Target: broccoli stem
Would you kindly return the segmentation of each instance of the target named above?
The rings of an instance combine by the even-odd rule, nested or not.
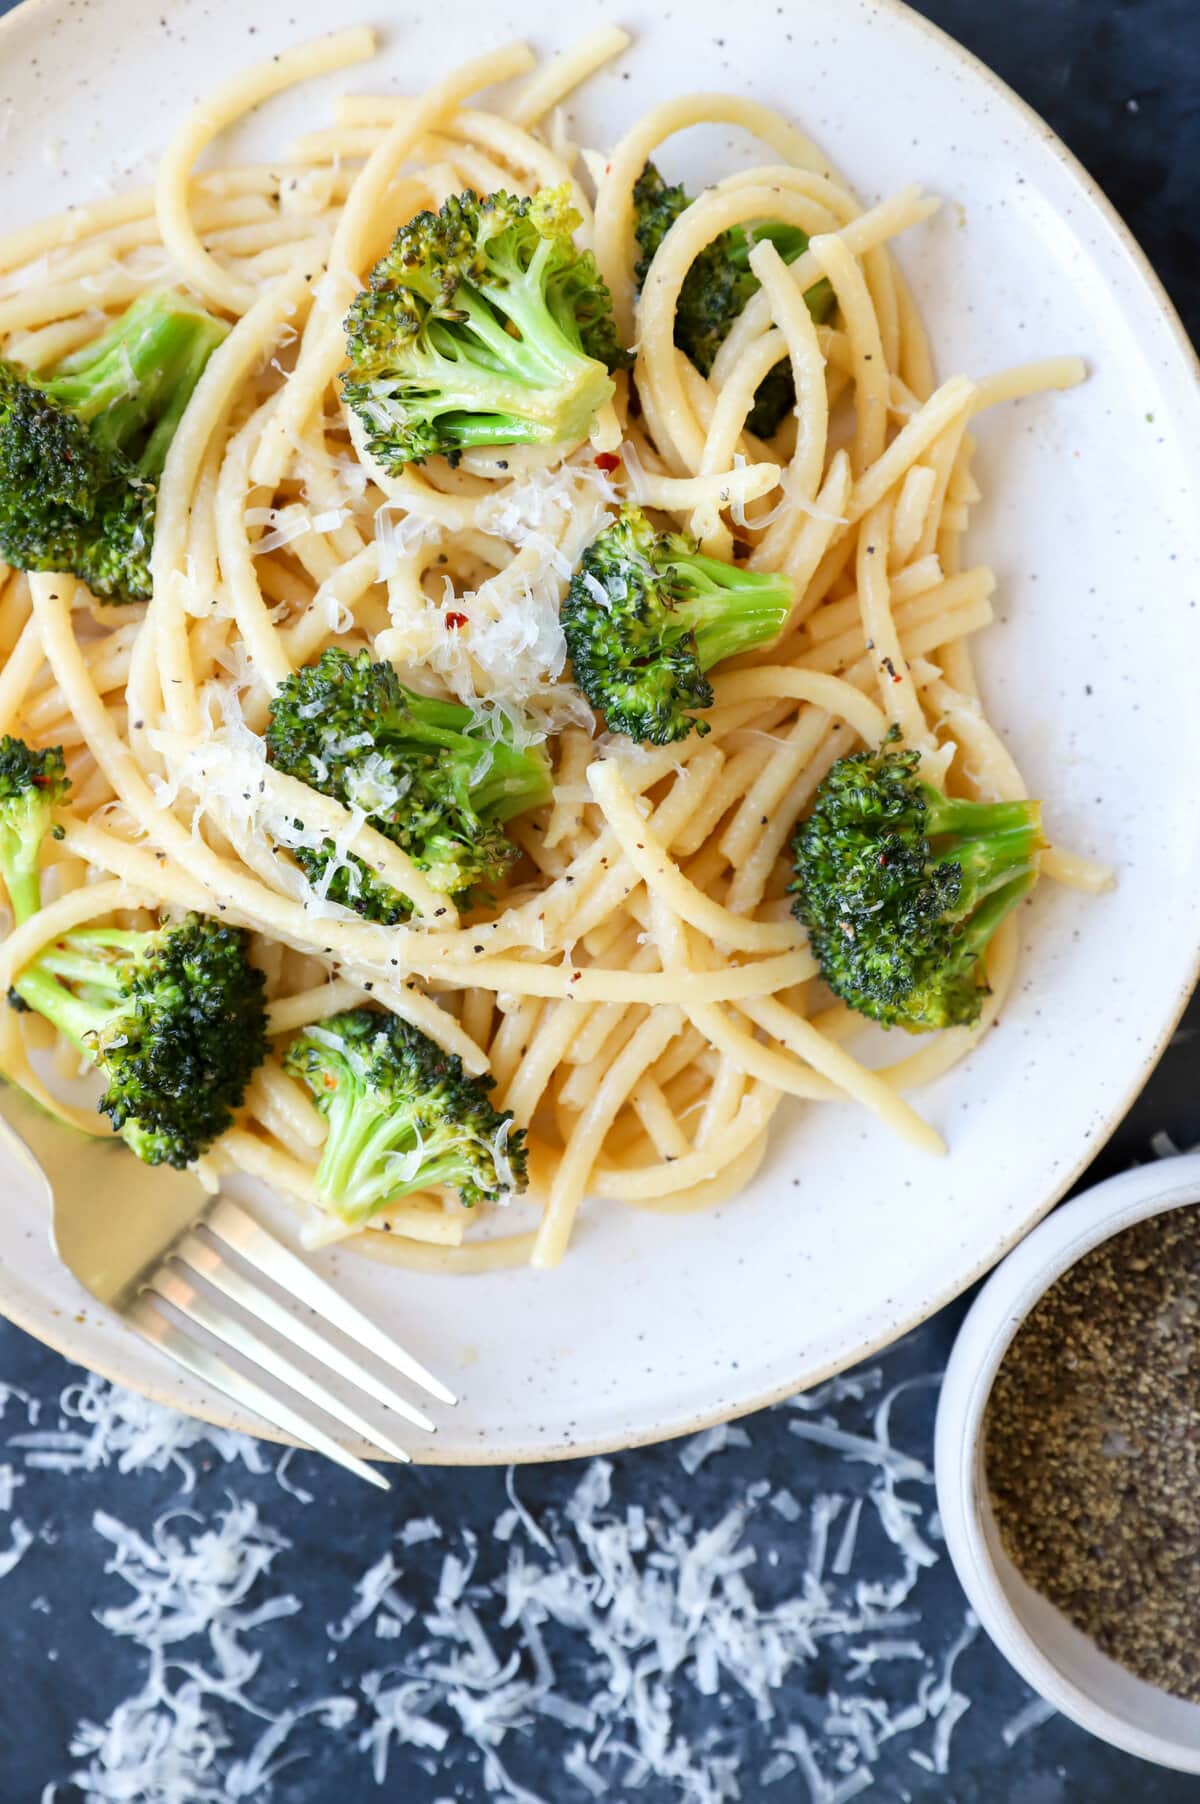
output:
[[[1033,888],[1037,880],[1036,867],[994,890],[967,920],[962,938],[965,948],[981,959],[990,941],[1003,920]]]
[[[171,440],[210,355],[227,334],[228,327],[171,291],[158,291],[139,298],[104,334],[62,361],[39,385],[58,403],[88,423],[97,442],[130,458],[148,480],[161,474]]]
[[[808,248],[809,236],[800,228],[781,222],[763,222],[749,227],[739,226],[729,229],[725,246],[728,260],[740,269],[750,270],[750,253],[758,242],[771,241],[784,263],[792,263]]]
[[[373,1107],[368,1097],[359,1092],[347,1106],[334,1105],[329,1112],[329,1131],[322,1153],[317,1178],[318,1189],[326,1203],[346,1222],[360,1222],[384,1205],[423,1188],[454,1182],[464,1176],[464,1164],[452,1146],[439,1153],[422,1134],[419,1124],[390,1107]],[[395,1174],[399,1160],[419,1153],[419,1165],[407,1181]]]
[[[1036,871],[1037,855],[1041,845],[1040,834],[1026,826],[940,848],[932,861],[936,865],[955,865],[961,873],[958,901],[950,917],[961,919],[972,913],[985,899],[1014,880]]]
[[[927,784],[921,787],[926,807],[925,832],[935,842],[933,864],[958,866],[961,876],[958,900],[950,918],[962,920],[971,915],[973,929],[977,910],[989,897],[1036,876],[1038,855],[1043,848],[1039,804],[1025,800],[992,804],[948,797]],[[991,932],[1003,915],[995,917]]]
[[[8,804],[0,821],[0,867],[8,893],[15,925],[19,926],[39,911],[41,905],[40,884],[40,854],[47,816],[45,801],[36,792],[21,803],[13,801]]]
[[[146,944],[147,936],[137,930],[101,929],[74,929],[67,940],[52,943],[37,959],[38,968],[68,982],[84,984],[92,991],[117,998],[122,993],[123,969],[129,959],[138,955]]]
[[[964,837],[984,837],[1020,828],[1040,833],[1040,810],[1038,804],[1024,800],[988,803],[947,796],[930,784],[921,784],[921,792],[926,808],[925,833],[931,839],[944,834],[955,834]]]
[[[751,275],[750,254],[757,243],[771,241],[785,265],[794,262],[808,249],[809,237],[802,229],[780,222],[765,222],[730,228],[726,236],[725,245],[728,262]],[[827,321],[835,306],[834,292],[827,278],[821,278],[804,292],[804,299],[810,315],[818,325]],[[786,372],[790,380],[790,367],[784,359],[775,369]]]
[[[514,442],[550,442],[587,433],[596,408],[612,395],[612,383],[604,366],[587,355],[564,333],[548,309],[543,291],[544,267],[553,250],[548,240],[541,242],[527,272],[514,272],[506,287],[489,287],[487,302],[464,285],[455,296],[455,305],[465,315],[491,373],[490,379],[475,369],[465,372],[463,404],[467,417],[455,423],[464,443],[494,444],[495,422],[470,418],[481,409],[503,418],[505,432],[514,434]],[[492,307],[496,307],[517,331],[515,337]],[[431,335],[439,349],[455,348],[443,346],[437,333]]]
[[[669,569],[682,576],[687,595],[674,609],[676,617],[685,620],[695,634],[698,660],[704,673],[724,660],[776,637],[785,622],[792,603],[792,587],[786,578],[774,573],[745,571],[698,553],[686,556],[672,555]]]
[[[12,986],[21,1001],[48,1020],[84,1054],[91,1057],[94,1043],[116,1008],[100,1005],[89,999],[81,998],[68,989],[39,961],[22,973]]]
[[[379,740],[439,747],[460,753],[465,729],[473,720],[472,712],[461,704],[414,694],[405,708],[381,713],[372,724],[373,736]]]
[[[475,721],[471,711],[460,704],[415,696],[406,712],[383,715],[374,733],[380,744],[432,746],[448,751],[457,782],[474,813],[503,822],[550,799],[552,787],[545,761],[500,740],[490,742],[469,737],[468,730]]]
[[[24,1004],[48,1018],[82,1052],[90,1056],[95,1041],[113,1015],[120,1011],[123,985],[123,968],[142,951],[151,936],[139,931],[103,928],[74,930],[67,939],[50,944],[12,986]],[[68,988],[67,984],[78,985],[82,991]]]
[[[543,762],[532,763],[529,755],[510,745],[498,742],[476,759],[472,767],[471,806],[478,814],[503,823],[528,810],[542,805],[550,799],[553,789],[547,768]],[[490,758],[486,773],[478,775],[484,754]]]

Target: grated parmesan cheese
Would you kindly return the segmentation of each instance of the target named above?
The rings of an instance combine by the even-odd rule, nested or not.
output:
[[[892,1414],[909,1384],[884,1390],[881,1371],[834,1380],[797,1404],[786,1424],[822,1451],[788,1462],[789,1490],[757,1469],[715,1508],[697,1501],[721,1489],[689,1482],[722,1449],[763,1447],[745,1427],[711,1430],[657,1456],[587,1462],[566,1491],[567,1468],[525,1481],[558,1501],[531,1507],[508,1471],[505,1502],[488,1536],[426,1513],[398,1522],[365,1506],[354,1527],[379,1523],[384,1543],[336,1583],[334,1601],[302,1639],[326,1647],[338,1680],[281,1708],[271,1653],[295,1642],[301,1601],[274,1576],[289,1543],[246,1499],[197,1514],[175,1512],[144,1530],[103,1511],[93,1521],[108,1575],[127,1595],[102,1599],[101,1627],[139,1651],[140,1683],[102,1722],[81,1722],[71,1741],[71,1780],[93,1804],[283,1804],[287,1763],[334,1737],[349,1789],[374,1782],[385,1797],[405,1795],[420,1773],[444,1775],[446,1796],[496,1797],[514,1804],[580,1804],[629,1789],[686,1804],[730,1804],[776,1794],[783,1804],[846,1804],[863,1794],[892,1796],[897,1761],[938,1778],[952,1770],[955,1731],[970,1706],[958,1673],[979,1629],[971,1615],[951,1640],[921,1632],[925,1576],[941,1557],[928,1464],[894,1440]],[[60,1427],[17,1432],[23,1461],[27,1519],[54,1473],[181,1471],[186,1485],[202,1486],[186,1453],[206,1442],[224,1462],[204,1483],[223,1491],[241,1466],[261,1477],[272,1472],[260,1449],[88,1380],[65,1392]],[[803,1565],[790,1586],[777,1576],[782,1524]],[[1007,1746],[1046,1718],[1036,1707],[1019,1712],[1001,1732]],[[18,1561],[40,1535],[9,1517]],[[757,1718],[739,1758],[729,1730]],[[298,1508],[290,1481],[279,1494],[280,1508]]]
[[[171,1464],[180,1471],[185,1492],[195,1487],[195,1466],[184,1455],[202,1443],[228,1466],[240,1461],[249,1472],[260,1475],[270,1470],[259,1444],[249,1436],[207,1425],[125,1390],[89,1372],[81,1382],[67,1386],[60,1399],[61,1423],[58,1429],[35,1429],[10,1437],[9,1445],[22,1451],[26,1467],[62,1473],[89,1472],[114,1464],[121,1473],[148,1470],[163,1473]]]
[[[1028,1733],[1053,1718],[1057,1713],[1053,1705],[1043,1698],[1034,1697],[1001,1727],[1001,1737],[1006,1747],[1010,1749]]]
[[[24,1476],[16,1472],[10,1463],[0,1463],[0,1514],[6,1514],[11,1511],[16,1489],[26,1482]]]
[[[348,820],[344,832],[333,840],[317,825],[309,826],[273,801],[267,782],[268,763],[264,741],[244,722],[236,683],[211,684],[205,694],[210,708],[210,729],[203,741],[179,754],[173,744],[152,731],[148,736],[153,746],[172,759],[167,780],[152,775],[150,780],[161,806],[172,807],[182,792],[193,797],[192,832],[198,835],[204,814],[213,811],[224,830],[293,851],[302,847],[317,850],[331,843],[333,851],[316,884],[311,883],[297,865],[281,859],[276,867],[280,881],[314,918],[356,919],[351,910],[328,900],[328,891],[339,871],[345,871],[349,895],[354,896],[361,882],[361,872],[349,847],[368,814],[365,808],[351,804],[347,809]],[[373,799],[368,777],[364,800]]]
[[[710,1457],[729,1447],[743,1448],[750,1446],[750,1438],[744,1429],[722,1422],[704,1431],[685,1442],[679,1453],[680,1464],[689,1476],[693,1476]]]
[[[327,1727],[344,1729],[357,1707],[352,1699],[333,1697],[275,1715],[246,1699],[245,1688],[258,1670],[260,1656],[245,1645],[245,1636],[300,1609],[296,1597],[278,1593],[253,1606],[249,1597],[287,1542],[260,1522],[253,1503],[232,1503],[215,1525],[184,1538],[170,1532],[163,1518],[147,1538],[110,1515],[97,1511],[92,1526],[113,1550],[105,1570],[122,1579],[133,1593],[130,1601],[103,1609],[97,1619],[114,1636],[132,1641],[146,1654],[146,1675],[140,1690],[119,1704],[104,1723],[81,1722],[71,1739],[70,1754],[82,1764],[69,1777],[93,1804],[232,1804],[247,1798],[261,1799],[284,1743],[304,1716],[314,1716]],[[248,1757],[221,1769],[231,1739],[218,1703],[251,1711],[270,1722]],[[186,1661],[168,1651],[198,1641],[207,1653]]]
[[[0,1579],[8,1576],[17,1566],[34,1541],[34,1536],[20,1517],[14,1517],[10,1526],[10,1540],[8,1548],[0,1550]]]
[[[436,676],[457,699],[474,707],[482,703],[508,720],[511,729],[529,741],[528,715],[535,716],[534,739],[573,723],[592,726],[592,713],[576,690],[558,681],[568,661],[558,608],[577,561],[617,498],[616,488],[585,452],[557,466],[528,471],[479,501],[476,529],[513,547],[522,559],[515,574],[507,569],[460,595],[447,576],[441,597],[414,597],[411,574],[401,569],[410,550],[440,540],[442,528],[434,521],[388,502],[375,516],[380,578],[388,583],[393,626],[377,643],[412,682],[422,668]],[[463,623],[448,631],[446,614],[458,615]]]
[[[340,1621],[327,1626],[328,1637],[337,1642],[344,1642],[383,1607],[401,1627],[413,1614],[412,1608],[395,1592],[394,1587],[403,1574],[389,1550],[363,1576],[356,1585],[357,1598],[355,1603]]]

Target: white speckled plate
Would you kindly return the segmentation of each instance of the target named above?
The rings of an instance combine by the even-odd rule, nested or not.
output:
[[[986,492],[970,550],[999,571],[998,621],[979,648],[992,715],[1010,738],[1061,842],[1114,861],[1121,887],[1098,902],[1046,887],[1029,913],[1018,991],[979,1052],[922,1098],[952,1148],[942,1164],[919,1158],[851,1109],[822,1108],[778,1120],[767,1165],[741,1199],[707,1216],[674,1220],[608,1206],[587,1211],[563,1269],[456,1280],[409,1274],[348,1253],[323,1257],[348,1292],[462,1386],[466,1401],[442,1428],[433,1457],[452,1463],[542,1458],[653,1440],[768,1402],[856,1359],[919,1321],[999,1258],[1062,1194],[1135,1096],[1177,1018],[1196,974],[1200,880],[1197,837],[1200,409],[1193,356],[1156,280],[1116,216],[1045,126],[971,58],[904,8],[855,0],[695,0],[671,13],[635,0],[619,16],[641,34],[636,48],[573,107],[573,135],[585,144],[609,145],[650,102],[687,89],[738,89],[795,114],[869,198],[912,179],[946,196],[944,211],[904,243],[903,260],[931,323],[940,370],[980,373],[1035,355],[1079,350],[1094,370],[1085,389],[992,413],[981,422],[977,470]],[[320,0],[251,8],[239,0],[30,0],[0,27],[0,213],[11,226],[145,174],[183,107],[240,65],[353,16]],[[0,1232],[0,1309],[83,1363],[192,1411],[229,1423],[232,1409],[155,1358],[116,1323],[90,1313],[56,1265],[10,1171]],[[454,58],[518,33],[546,50],[615,15],[609,0],[574,0],[561,36],[533,0],[458,0],[452,12],[382,0],[371,11],[388,28],[380,64],[348,77],[362,92],[434,78]],[[260,151],[321,120],[340,79],[269,106],[246,135]],[[720,171],[724,132],[687,138],[688,175]]]

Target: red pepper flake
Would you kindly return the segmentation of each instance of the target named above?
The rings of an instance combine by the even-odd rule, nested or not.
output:
[[[619,468],[622,460],[618,454],[606,452],[595,455],[594,463],[597,468],[606,473],[610,473]]]
[[[469,617],[462,612],[451,610],[444,613],[444,625],[449,630],[459,630],[469,625]]]

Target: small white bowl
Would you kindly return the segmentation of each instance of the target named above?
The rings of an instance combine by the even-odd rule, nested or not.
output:
[[[1126,1672],[1026,1583],[1002,1547],[990,1502],[984,1468],[983,1419],[997,1371],[1020,1326],[1049,1287],[1087,1252],[1135,1222],[1176,1207],[1200,1203],[1200,1156],[1200,1152],[1136,1169],[1102,1183],[1053,1213],[1000,1264],[977,1297],[957,1337],[941,1392],[936,1427],[935,1461],[938,1502],[948,1551],[967,1596],[985,1631],[1025,1681],[1058,1710],[1111,1745],[1179,1772],[1200,1773],[1200,1706],[1177,1699]]]

